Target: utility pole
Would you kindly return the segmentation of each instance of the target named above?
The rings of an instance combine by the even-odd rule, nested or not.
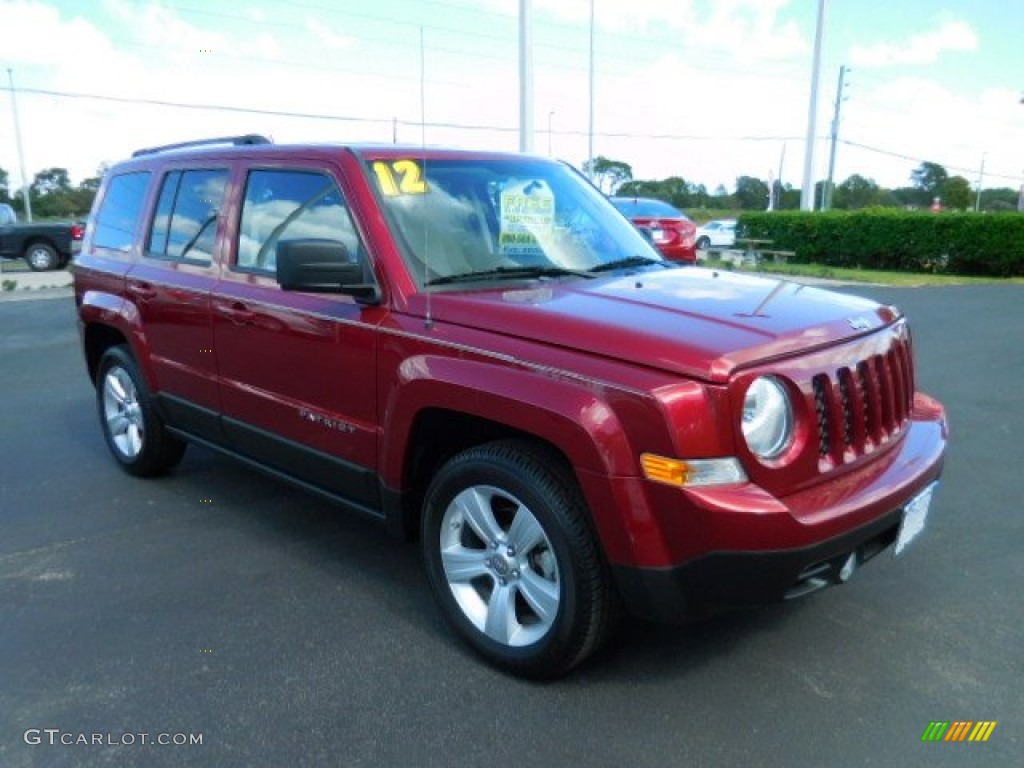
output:
[[[519,0],[519,69],[520,91],[520,137],[519,148],[521,152],[532,152],[534,148],[533,113],[533,84],[532,51],[530,12],[530,0]]]
[[[831,144],[826,185],[823,194],[822,210],[831,209],[834,189],[833,183],[835,160],[839,128],[841,104],[844,99],[843,93],[845,82],[845,75],[849,71],[844,65],[840,65],[839,74],[833,120],[831,126]]]
[[[815,39],[809,104],[803,181],[801,193],[801,210],[814,210],[814,199],[813,170],[818,88],[818,84],[821,61],[821,51],[827,0],[819,0]]]
[[[975,212],[980,212],[980,208],[982,189],[984,174],[986,155],[987,154],[983,152],[979,173],[977,191],[975,206]]]
[[[24,157],[21,138],[20,125],[17,109],[15,88],[12,69],[8,67],[7,71],[9,80],[16,144],[19,160],[19,168],[22,180],[22,192],[25,209],[25,215],[28,222],[33,222],[30,197],[29,182],[25,172]]]

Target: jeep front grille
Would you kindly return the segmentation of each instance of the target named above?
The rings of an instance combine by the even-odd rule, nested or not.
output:
[[[910,415],[913,397],[913,379],[909,345],[904,339],[895,339],[887,352],[869,357],[853,365],[839,368],[833,372],[818,374],[812,378],[817,425],[820,459],[827,465],[843,464],[873,451],[893,438],[905,427]]]

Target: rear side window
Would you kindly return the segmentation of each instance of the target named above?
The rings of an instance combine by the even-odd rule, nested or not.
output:
[[[248,175],[239,231],[237,266],[243,270],[275,272],[277,242],[300,239],[329,240],[343,244],[353,262],[362,260],[362,248],[347,205],[333,177],[315,172],[280,170],[253,170]]]
[[[167,174],[164,178],[147,249],[149,254],[173,259],[195,261],[208,264],[212,261],[218,219],[229,173],[226,169],[175,171]]]
[[[114,176],[110,179],[104,198],[96,215],[94,225],[93,246],[112,249],[128,252],[131,248],[133,239],[141,214],[145,194],[151,174],[147,171]]]

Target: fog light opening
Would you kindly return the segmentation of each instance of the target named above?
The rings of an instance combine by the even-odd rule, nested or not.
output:
[[[853,551],[847,558],[840,569],[838,575],[839,583],[846,583],[852,576],[858,565],[858,560],[857,553]]]

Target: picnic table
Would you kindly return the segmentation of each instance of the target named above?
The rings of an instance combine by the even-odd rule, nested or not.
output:
[[[757,238],[738,238],[735,242],[738,247],[742,248],[745,252],[743,262],[750,264],[759,264],[766,256],[779,263],[784,263],[791,257],[795,255],[794,251],[776,250],[766,248],[773,244],[773,240]]]

